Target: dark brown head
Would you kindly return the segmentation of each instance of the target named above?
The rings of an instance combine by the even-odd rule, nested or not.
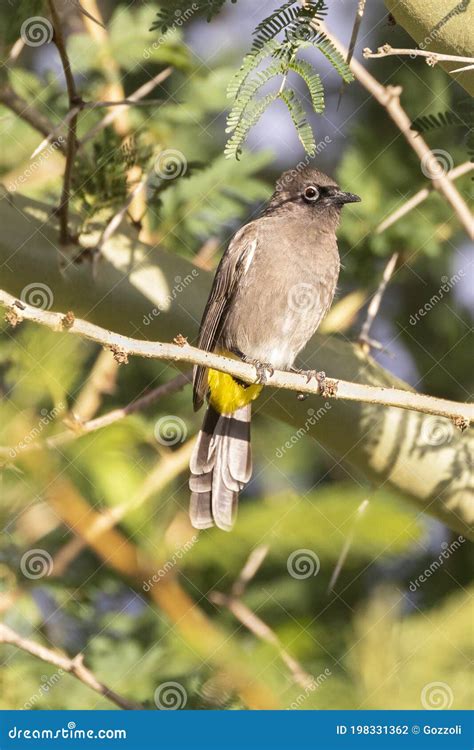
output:
[[[269,202],[265,213],[285,212],[287,210],[306,210],[310,209],[316,213],[338,214],[344,204],[361,201],[360,197],[354,194],[342,191],[332,178],[314,168],[309,167],[297,168],[283,172],[277,183],[275,191]]]

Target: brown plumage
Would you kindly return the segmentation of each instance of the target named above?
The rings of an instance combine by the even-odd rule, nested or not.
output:
[[[342,205],[360,200],[356,195],[342,192],[331,178],[315,169],[307,168],[285,172],[278,181],[273,195],[260,218],[243,227],[233,238],[219,264],[201,324],[199,347],[210,352],[216,350],[276,369],[290,369],[299,353],[315,332],[333,300],[339,272],[336,232]],[[250,479],[251,469],[250,440],[250,403],[259,393],[259,387],[240,384],[229,377],[197,366],[194,378],[194,406],[199,409],[207,395],[210,404],[191,461],[191,520],[198,529],[215,525],[227,531],[231,528],[240,491]]]

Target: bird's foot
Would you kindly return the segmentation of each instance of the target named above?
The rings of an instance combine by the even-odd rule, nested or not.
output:
[[[255,382],[258,384],[264,385],[267,381],[274,373],[274,369],[272,365],[268,363],[261,362],[260,360],[251,358],[244,355],[243,357],[243,361],[254,366],[256,370],[257,378]]]
[[[305,370],[297,368],[291,368],[291,372],[298,374],[305,375],[306,377],[306,382],[309,383],[312,379],[316,379],[318,383],[318,392],[323,394],[325,387],[326,375],[324,371],[310,370]],[[298,394],[298,400],[304,400],[304,394]]]

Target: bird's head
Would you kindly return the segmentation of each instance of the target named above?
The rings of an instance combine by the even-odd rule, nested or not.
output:
[[[275,191],[269,202],[266,213],[270,213],[298,209],[312,209],[319,214],[324,213],[330,214],[339,213],[343,205],[347,203],[360,202],[360,197],[352,193],[342,191],[332,178],[314,168],[306,167],[300,169],[296,168],[284,172],[277,182]]]

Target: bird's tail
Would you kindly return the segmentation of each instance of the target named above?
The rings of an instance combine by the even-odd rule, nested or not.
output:
[[[220,414],[209,404],[190,462],[191,474],[189,484],[191,491],[190,516],[194,527],[200,529],[208,528],[214,525],[226,531],[231,530],[235,516],[238,500],[239,492],[250,480],[252,469],[250,434],[251,404],[247,404],[232,413]]]

